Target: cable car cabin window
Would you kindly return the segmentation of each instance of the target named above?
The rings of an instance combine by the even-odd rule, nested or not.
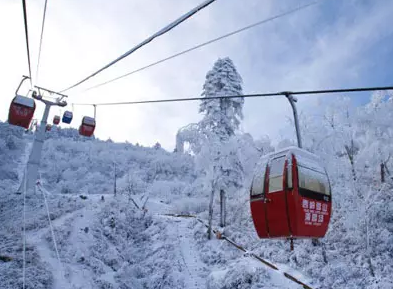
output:
[[[298,165],[299,179],[299,187],[310,191],[326,195],[330,195],[330,189],[328,180],[326,174],[321,172],[304,167],[305,166]]]
[[[251,195],[253,196],[260,195],[264,193],[263,191],[264,187],[264,182],[265,170],[263,170],[263,171],[256,175],[253,180],[252,184]]]
[[[283,189],[283,176],[284,170],[285,156],[284,156],[273,159],[270,163],[269,168],[270,168],[269,175],[269,193],[275,192],[284,190]]]

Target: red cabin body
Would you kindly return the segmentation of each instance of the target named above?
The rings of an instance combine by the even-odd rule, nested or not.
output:
[[[263,158],[261,171],[258,171],[254,178],[250,194],[251,212],[255,228],[260,238],[319,238],[324,237],[328,229],[331,213],[331,194],[329,181],[325,170],[318,157],[306,151],[295,147],[291,147]]]
[[[96,124],[95,119],[90,117],[84,116],[86,117],[83,117],[82,123],[79,128],[79,134],[87,137],[91,137],[94,133],[95,128]]]
[[[53,119],[53,123],[54,125],[58,125],[60,122],[60,116],[56,115],[55,115]]]
[[[28,129],[30,125],[30,123],[33,117],[36,106],[34,100],[31,98],[26,97],[18,95],[16,95],[12,102],[10,106],[9,112],[8,121],[10,124],[20,126],[25,128]]]
[[[48,124],[46,126],[46,131],[51,131],[52,127],[52,125]]]

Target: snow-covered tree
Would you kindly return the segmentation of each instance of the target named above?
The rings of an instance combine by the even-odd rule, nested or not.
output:
[[[242,187],[244,176],[244,171],[237,150],[237,142],[230,140],[238,129],[243,116],[242,110],[245,99],[241,97],[235,98],[209,99],[212,97],[223,96],[242,95],[242,79],[230,58],[226,57],[215,62],[212,69],[207,73],[202,94],[206,98],[201,101],[199,112],[204,114],[203,118],[198,124],[198,130],[192,130],[199,135],[199,140],[205,138],[198,161],[205,164],[202,170],[211,185],[211,190],[209,210],[209,224],[211,224],[213,212],[213,206],[214,196],[220,194],[220,202],[222,207],[225,204],[226,194]],[[222,210],[225,216],[225,209]]]
[[[378,174],[378,178],[383,182],[385,181],[386,175],[389,171],[388,167],[390,159],[393,154],[393,146],[390,144],[393,137],[393,129],[389,120],[392,118],[393,100],[393,92],[374,92],[369,103],[365,106],[359,109],[359,124],[358,135],[359,142],[363,148],[359,157],[359,162],[361,166],[363,175],[370,175],[374,176]],[[371,163],[368,159],[370,155],[375,155],[374,162]],[[379,170],[379,174],[375,173]]]
[[[176,136],[176,152],[180,153],[184,153],[184,147],[185,143],[189,143],[189,152],[191,152],[195,154],[199,153],[202,147],[204,142],[206,141],[206,137],[201,131],[199,123],[192,123],[180,129],[179,130]]]
[[[157,143],[152,147],[157,150],[162,148],[160,143],[159,142],[155,142]]]
[[[242,110],[244,102],[244,98],[209,99],[209,97],[239,95],[243,95],[242,86],[242,79],[231,59],[227,57],[218,59],[214,64],[212,69],[207,73],[202,94],[206,99],[202,100],[200,106],[200,112],[204,113],[204,117],[198,124],[200,136],[206,138],[204,146],[204,154],[213,170],[213,178],[217,186],[221,189],[230,190],[242,186],[243,170],[237,152],[237,147],[236,142],[231,142],[230,138],[234,136],[236,131],[239,127],[243,115]],[[234,166],[227,166],[228,162]]]
[[[216,99],[206,99],[201,102],[199,111],[205,114],[203,120],[199,123],[202,130],[212,132],[223,140],[227,139],[235,134],[235,131],[239,128],[240,122],[243,117],[242,111],[244,102],[244,98],[240,97],[238,98]],[[230,58],[227,57],[222,59],[218,59],[211,70],[207,73],[202,94],[205,98],[222,96],[243,95],[242,84],[242,79],[237,71],[235,66]]]

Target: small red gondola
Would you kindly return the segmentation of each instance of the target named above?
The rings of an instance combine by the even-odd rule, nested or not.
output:
[[[46,126],[46,131],[51,131],[52,127],[52,125],[48,124]]]
[[[262,158],[260,170],[255,174],[250,193],[250,203],[252,216],[255,228],[260,238],[320,238],[325,236],[331,216],[331,193],[329,180],[326,171],[317,156],[297,147],[290,147]]]
[[[79,134],[83,136],[90,137],[94,134],[96,123],[95,119],[87,116],[86,116],[82,118],[82,123],[79,128]]]
[[[56,115],[55,115],[53,119],[53,123],[54,125],[58,125],[60,122],[60,116]]]
[[[28,129],[30,125],[30,123],[33,117],[36,106],[34,100],[31,98],[26,97],[18,95],[16,95],[13,100],[10,106],[9,112],[8,121],[10,124],[20,126],[25,128]]]

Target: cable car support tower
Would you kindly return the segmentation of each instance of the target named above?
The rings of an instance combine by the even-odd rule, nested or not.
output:
[[[66,95],[52,91],[48,89],[36,86],[34,86],[35,90],[33,91],[32,96],[35,100],[40,101],[45,104],[44,112],[38,130],[36,130],[32,149],[24,172],[22,181],[17,192],[18,193],[22,193],[26,188],[26,192],[27,191],[35,189],[36,182],[38,178],[38,171],[40,163],[43,145],[44,144],[46,127],[50,109],[53,106],[63,107],[67,106],[67,102],[65,101]],[[51,100],[50,98],[42,96],[46,93],[50,95],[57,95],[57,97]]]

